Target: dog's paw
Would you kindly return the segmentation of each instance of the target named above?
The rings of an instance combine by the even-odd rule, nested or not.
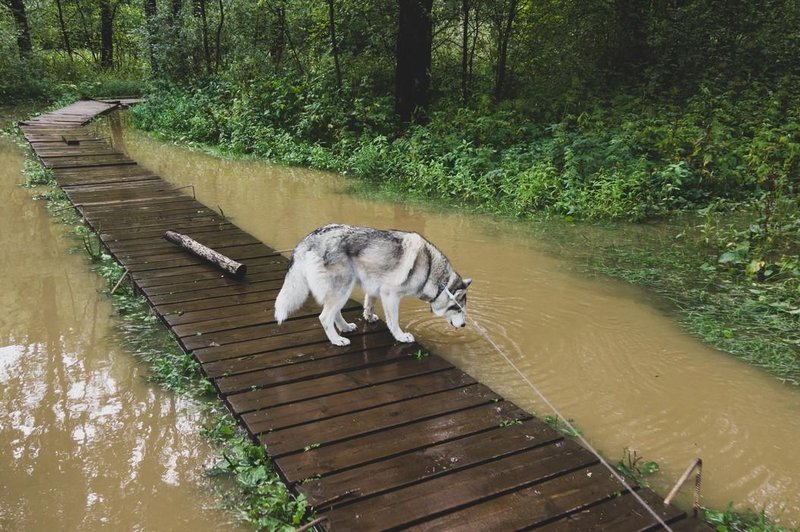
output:
[[[351,332],[356,330],[358,326],[354,323],[348,323],[350,322],[346,323],[344,327],[341,328],[341,332]]]
[[[373,313],[369,313],[365,311],[363,314],[364,319],[369,323],[373,323],[379,320],[379,316],[378,315]]]
[[[396,340],[400,342],[406,343],[410,343],[415,341],[415,337],[410,333],[403,332],[395,336]]]
[[[331,339],[331,343],[334,345],[339,346],[347,346],[351,343],[349,339],[342,337],[339,337]]]

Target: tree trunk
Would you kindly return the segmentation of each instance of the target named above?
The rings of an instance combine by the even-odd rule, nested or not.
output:
[[[429,93],[431,77],[432,31],[432,21],[431,16],[432,0],[398,0],[399,8],[399,22],[397,38],[395,82],[395,110],[404,125],[412,121],[423,121],[425,111],[429,103]]]
[[[218,0],[219,14],[219,18],[217,27],[216,31],[215,42],[215,58],[216,70],[219,71],[221,67],[221,37],[225,19],[224,6],[223,0]]]
[[[208,25],[206,7],[206,0],[195,0],[194,7],[194,13],[196,17],[200,18],[201,24],[201,33],[206,70],[207,74],[212,71],[210,46],[208,32]]]
[[[336,36],[335,11],[334,0],[327,0],[329,11],[329,30],[331,42],[331,47],[335,70],[336,85],[337,91],[341,93],[342,89],[342,78],[339,57],[338,44]]]
[[[518,0],[510,0],[509,7],[505,23],[501,28],[499,36],[498,49],[498,54],[494,92],[494,98],[497,102],[502,99],[504,95],[507,66],[508,47],[513,29],[513,22],[517,13]]]
[[[156,21],[155,21],[157,13],[157,0],[144,0],[144,10],[146,21],[149,51],[151,67],[151,71],[154,75],[159,70],[155,51]]]
[[[473,69],[475,52],[476,52],[478,39],[480,35],[480,3],[476,3],[473,8],[473,26],[472,43],[470,49],[468,63],[468,79],[472,79],[474,68]]]
[[[636,0],[615,0],[615,9],[618,34],[616,48],[607,68],[617,70],[627,73],[636,72],[643,65],[647,63],[650,56],[650,50],[647,40],[647,14],[649,3]]]
[[[285,10],[283,6],[279,6],[272,11],[275,18],[275,24],[277,28],[274,32],[274,38],[271,40],[269,48],[269,53],[272,59],[273,65],[278,66],[281,64],[286,44],[286,32],[285,28],[286,24],[285,15]]]
[[[57,14],[60,28],[65,49],[71,60],[72,58],[72,50],[69,35],[64,18],[62,4],[61,0],[56,0]]]
[[[86,14],[80,1],[76,0],[75,4],[81,21],[81,27],[83,35],[83,40],[87,44],[92,55],[92,59],[96,62],[98,59],[96,47],[96,39],[91,29],[90,29]]]
[[[182,0],[172,0],[171,11],[173,22],[177,19],[179,18],[181,10],[182,10]]]
[[[463,16],[462,23],[462,36],[461,59],[461,91],[462,103],[466,104],[469,99],[469,73],[468,69],[469,49],[469,24],[470,0],[462,0],[462,12]]]
[[[32,54],[32,48],[30,32],[26,10],[23,0],[9,0],[8,4],[11,10],[17,33],[17,42],[20,58],[23,59]]]
[[[107,70],[113,68],[113,13],[109,0],[100,0],[99,4],[100,10],[100,30],[101,44],[100,65],[102,69]]]

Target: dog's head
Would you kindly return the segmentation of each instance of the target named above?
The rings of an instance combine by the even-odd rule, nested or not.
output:
[[[470,278],[464,279],[454,273],[448,280],[446,284],[440,287],[440,291],[436,298],[431,301],[431,308],[435,315],[445,317],[451,325],[456,328],[464,327],[466,323],[467,290],[472,281]]]

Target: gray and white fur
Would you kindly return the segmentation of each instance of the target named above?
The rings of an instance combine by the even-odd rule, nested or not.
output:
[[[312,231],[294,249],[291,263],[275,305],[275,317],[279,325],[303,305],[310,293],[323,308],[319,318],[327,336],[332,343],[339,346],[349,345],[350,340],[337,333],[336,328],[345,333],[357,329],[356,324],[346,322],[340,312],[358,282],[366,295],[364,303],[363,317],[370,323],[379,319],[373,311],[376,298],[380,296],[385,315],[386,324],[396,340],[403,342],[414,342],[413,334],[402,331],[399,324],[399,302],[402,297],[413,296],[429,303],[434,313],[447,319],[451,326],[464,327],[468,288],[472,279],[462,279],[442,252],[418,233],[334,224],[330,224]]]

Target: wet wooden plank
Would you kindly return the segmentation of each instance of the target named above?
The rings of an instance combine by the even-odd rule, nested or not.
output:
[[[553,444],[528,450],[463,471],[456,471],[451,474],[354,503],[342,509],[335,509],[327,513],[329,528],[335,530],[372,530],[405,527],[432,516],[543,481],[595,463],[597,458],[570,440],[560,445]]]
[[[198,349],[215,345],[222,346],[252,340],[257,340],[264,337],[280,336],[298,332],[314,330],[322,327],[317,316],[300,318],[294,317],[279,325],[273,319],[266,323],[216,331],[205,333],[199,330],[194,334],[180,335],[180,341],[190,350]],[[360,310],[343,311],[343,317],[350,322],[356,321],[361,314]],[[283,280],[265,282],[273,287],[276,292],[280,289]]]
[[[177,192],[173,193],[161,193],[157,196],[144,194],[138,195],[121,195],[114,199],[94,200],[90,198],[80,201],[74,200],[82,209],[94,209],[102,207],[117,208],[122,211],[126,209],[156,203],[162,204],[177,203],[182,203],[187,204],[192,200],[184,195]],[[119,226],[122,224],[130,223],[124,220],[114,219],[115,226]],[[69,191],[66,196],[70,196]]]
[[[154,181],[140,181],[124,183],[92,183],[65,185],[62,187],[70,193],[77,196],[80,194],[89,194],[102,195],[102,197],[112,196],[120,192],[129,191],[134,191],[146,189],[159,190],[175,190],[175,187],[161,180]]]
[[[90,197],[82,198],[66,189],[69,196],[79,203],[90,219],[105,222],[114,222],[121,226],[125,223],[129,225],[140,225],[126,221],[117,220],[113,215],[122,214],[132,219],[139,215],[152,215],[158,210],[158,216],[172,216],[183,213],[189,214],[204,213],[222,218],[212,210],[203,206],[181,192],[177,191],[171,191],[163,193],[156,199],[146,202],[141,201],[137,202],[133,201],[120,202],[121,199],[135,199],[135,197],[125,197],[121,195],[116,198],[112,199],[111,195],[104,195],[105,201],[96,201]],[[145,217],[144,222],[149,219]]]
[[[82,186],[112,185],[117,182],[121,184],[126,184],[125,179],[129,179],[133,180],[145,178],[154,179],[160,181],[159,177],[150,171],[138,165],[125,165],[121,166],[114,166],[87,168],[79,168],[73,169],[69,168],[53,169],[53,175],[59,185],[67,187]]]
[[[59,145],[52,145],[48,147],[42,147],[37,149],[37,155],[48,158],[65,157],[105,155],[112,155],[116,153],[114,149],[110,144],[98,142],[93,144],[83,143],[79,145],[69,145],[65,144]]]
[[[528,421],[498,428],[468,436],[464,438],[435,445],[389,459],[333,474],[298,485],[298,489],[316,509],[329,508],[339,502],[349,502],[411,485],[462,469],[485,463],[525,450],[562,441],[563,437],[545,425],[534,421]],[[478,524],[478,517],[487,514],[473,511],[468,517],[452,519],[431,527],[441,530],[449,530],[460,525],[474,526]],[[501,518],[513,514],[515,507],[507,500],[492,506],[501,509]],[[477,526],[474,530],[511,530],[520,527],[508,526]],[[602,490],[605,497],[619,487],[616,482]],[[516,514],[529,514],[529,505],[518,505]],[[429,399],[448,407],[448,397],[443,396],[441,400],[434,396]],[[472,388],[447,392],[443,394],[467,397],[463,392]],[[407,402],[409,407],[420,399],[415,399]],[[484,504],[484,508],[490,505],[495,499]],[[579,477],[577,485],[585,479]],[[598,475],[603,472],[593,469]],[[449,412],[443,407],[443,414]],[[474,506],[469,509],[482,507]]]
[[[179,192],[172,191],[167,188],[153,187],[148,187],[144,187],[134,190],[120,190],[113,194],[93,193],[81,193],[65,190],[71,201],[86,211],[93,213],[95,218],[100,218],[97,214],[100,207],[118,208],[119,217],[115,218],[107,217],[119,224],[127,222],[126,218],[132,215],[131,210],[140,206],[158,204],[179,204],[185,209],[187,205],[186,196]],[[149,184],[154,182],[146,181],[142,184]]]
[[[136,163],[127,157],[121,154],[116,154],[112,155],[92,156],[49,158],[41,158],[44,165],[49,168],[75,168],[101,166],[135,165]]]
[[[117,242],[125,242],[140,241],[143,239],[162,238],[165,230],[163,222],[155,225],[140,227],[132,227],[127,231],[122,227],[116,227],[108,229],[104,229],[100,226],[98,233],[102,241]],[[170,227],[173,229],[192,230],[196,234],[232,229],[234,226],[228,221],[217,216],[203,215],[197,218],[187,218],[172,222]]]
[[[31,145],[34,149],[56,145],[65,145],[63,136],[67,135],[71,138],[81,142],[100,143],[108,144],[107,140],[99,138],[95,133],[87,129],[71,128],[68,130],[59,127],[48,130],[38,127],[25,126],[21,128],[24,137]]]
[[[60,140],[57,135],[53,135],[52,138],[31,141],[30,144],[37,154],[42,150],[55,149],[65,147],[75,147],[73,146],[68,146],[64,141],[65,135],[61,135]],[[78,135],[69,135],[68,138],[73,142],[79,142],[80,146],[92,148],[93,147],[109,147],[112,145],[105,139],[101,139],[92,137],[82,138]]]
[[[283,428],[330,418],[413,398],[430,396],[443,391],[461,388],[475,384],[475,380],[455,368],[439,372],[417,376],[369,387],[338,393],[333,401],[329,396],[273,407],[265,408],[242,415],[242,420],[253,435]]]
[[[411,423],[442,416],[456,412],[499,401],[500,397],[484,387],[476,385],[469,387],[447,391],[437,394],[386,405],[319,421],[313,424],[306,424],[270,431],[262,434],[260,440],[265,443],[273,456],[278,456],[303,451],[311,437],[315,445],[326,445],[370,434],[375,434]],[[414,470],[410,475],[415,477],[419,476],[419,470]],[[505,436],[511,435],[510,430]],[[464,447],[463,442],[458,447]]]
[[[274,308],[275,292],[262,292],[244,293],[231,296],[230,295],[198,300],[175,303],[154,305],[155,309],[161,316],[180,315],[190,312],[213,309],[217,309],[256,303],[265,305],[265,308]],[[245,354],[251,354],[259,351],[253,351]],[[209,265],[208,269],[211,270],[213,267]]]
[[[203,276],[209,276],[213,277],[225,273],[211,265],[203,263],[194,265],[184,266],[160,270],[140,271],[132,273],[133,278],[136,279],[137,283],[142,282],[144,287],[171,284],[187,278],[192,278],[196,275],[199,280]],[[249,268],[259,267],[263,271],[268,271],[270,267],[274,266],[278,272],[282,265],[274,263],[275,256],[259,257],[245,261]]]
[[[312,381],[305,381],[228,395],[226,399],[236,414],[240,414],[270,406],[276,406],[375,385],[404,378],[448,369],[452,367],[448,362],[441,358],[432,356],[422,360],[410,358],[363,369],[355,370],[319,378]]]
[[[596,464],[514,492],[470,506],[464,509],[457,510],[408,528],[409,531],[440,530],[466,532],[474,530],[513,530],[528,529],[588,508],[598,503],[619,495],[622,489],[620,484],[603,465]]]
[[[219,297],[232,297],[240,295],[267,292],[271,294],[270,300],[276,297],[283,281],[268,280],[270,281],[243,282],[215,288],[196,290],[186,292],[170,293],[152,296],[148,296],[148,300],[155,306],[170,305],[186,303],[200,300],[213,299]],[[130,271],[136,271],[137,266],[127,266]],[[191,261],[179,261],[183,264],[191,264]],[[201,261],[193,261],[198,264]]]
[[[563,519],[547,524],[539,529],[547,532],[568,531],[580,532],[588,530],[597,530],[625,532],[630,531],[647,531],[659,526],[655,518],[628,492],[620,496],[611,498],[600,504],[570,515]],[[649,490],[639,490],[638,493],[653,510],[667,523],[685,517],[685,513],[673,506],[665,507],[662,500]]]
[[[174,275],[158,276],[149,276],[150,272],[144,272],[140,275],[136,275],[137,283],[146,293],[146,288],[153,288],[166,285],[181,286],[184,284],[193,282],[226,277],[226,273],[216,269],[214,270],[187,272],[184,276],[181,272]],[[286,270],[286,265],[282,263],[276,263],[273,256],[247,260],[248,270],[245,280],[249,278],[250,271],[254,274],[261,273],[269,273],[277,278],[285,276]],[[191,282],[186,280],[191,278]]]
[[[303,363],[308,361],[323,360],[330,357],[339,357],[348,353],[359,352],[397,345],[392,335],[385,328],[360,335],[350,335],[351,344],[344,347],[335,346],[326,341],[299,347],[289,346],[277,350],[234,358],[229,358],[211,362],[204,365],[204,369],[208,377],[216,379],[283,366]],[[317,317],[321,310],[317,309],[308,310],[302,309],[297,313],[301,317]],[[272,316],[272,309],[267,309],[263,312],[268,316]],[[348,307],[358,311],[359,306]],[[228,393],[235,391],[229,388]]]
[[[151,296],[201,291],[222,287],[234,287],[241,286],[245,283],[266,282],[276,282],[280,288],[284,278],[284,272],[280,271],[251,272],[248,270],[245,280],[232,277],[226,272],[212,279],[166,284],[150,287],[140,287],[146,295]],[[247,325],[253,325],[261,322],[234,324],[227,323],[223,320],[213,320],[213,323],[209,323],[206,327],[200,326],[192,333],[201,332],[205,333],[224,330],[230,328],[235,328]],[[225,250],[224,246],[216,249]],[[180,337],[187,334],[179,334]]]
[[[312,344],[329,341],[321,327],[315,327],[310,330],[273,337],[266,337],[224,346],[216,346],[194,350],[194,356],[203,364],[215,361],[236,358],[283,349],[288,346],[299,348]],[[379,322],[365,324],[359,321],[358,330],[345,334],[353,343],[362,341],[361,336],[373,332],[385,330],[385,325]],[[275,295],[275,291],[270,294]]]
[[[497,428],[502,423],[517,419],[526,419],[530,416],[511,403],[502,402],[495,404],[483,405],[451,414],[417,422],[354,439],[315,448],[276,459],[276,464],[289,482],[296,483],[313,477],[328,475],[340,471],[394,457],[399,455]],[[308,446],[315,443],[313,436],[309,436]]]
[[[288,384],[302,380],[314,379],[352,370],[373,366],[408,357],[418,349],[413,343],[403,345],[392,345],[355,352],[350,352],[334,357],[329,357],[300,363],[298,362],[281,366],[275,366],[258,371],[242,373],[214,380],[221,393],[229,394],[271,386]],[[320,426],[316,426],[316,430],[321,430]]]
[[[240,317],[244,319],[252,319],[252,324],[259,323],[261,319],[272,318],[274,310],[274,305],[263,301],[258,301],[254,303],[240,304],[231,306],[211,309],[207,310],[187,311],[181,311],[163,314],[163,316],[167,323],[172,327],[184,325],[189,325],[198,322],[212,323]],[[301,309],[298,314],[309,314]],[[317,314],[321,311],[317,309]]]
[[[191,266],[204,263],[202,259],[187,254],[186,256],[169,260],[161,260],[149,262],[129,264],[125,265],[128,270],[132,272],[142,272],[156,270],[164,270],[187,266]],[[247,251],[242,251],[230,254],[230,258],[245,264],[247,259],[266,258],[274,255],[274,252],[263,249],[252,249]]]
[[[132,266],[142,264],[154,264],[165,261],[171,262],[178,258],[182,258],[191,257],[193,260],[199,258],[180,247],[174,245],[163,252],[154,252],[148,255],[140,254],[122,254],[118,255],[120,262],[127,266]],[[243,259],[255,257],[260,257],[273,255],[275,253],[272,249],[260,243],[243,244],[227,246],[225,251],[225,255],[236,260],[236,257]]]
[[[176,336],[180,338],[199,334],[210,334],[248,327],[275,323],[275,319],[273,314],[274,306],[269,304],[259,304],[251,309],[254,311],[245,313],[239,312],[226,317],[220,310],[214,310],[212,318],[204,320],[196,320],[183,324],[177,324],[173,321],[170,322]],[[312,310],[299,309],[291,318],[298,319],[312,316],[317,318],[320,311],[317,307]],[[344,306],[343,312],[360,311],[362,307],[358,304]],[[262,275],[271,275],[267,273]]]
[[[117,254],[130,257],[146,255],[150,253],[158,254],[168,250],[175,249],[175,245],[164,240],[163,237],[154,237],[145,242],[124,243],[108,242],[109,248]],[[238,230],[231,230],[226,232],[219,231],[194,239],[205,245],[214,249],[223,249],[229,247],[250,244],[254,244],[261,243],[256,239],[248,234]]]

